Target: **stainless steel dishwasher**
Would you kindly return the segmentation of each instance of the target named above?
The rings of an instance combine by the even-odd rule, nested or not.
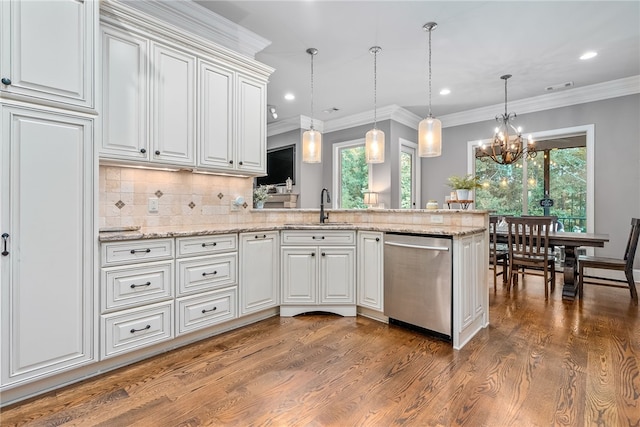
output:
[[[384,314],[389,317],[389,323],[407,326],[414,326],[440,338],[451,341],[452,335],[452,239],[445,236],[430,236],[395,233],[386,233],[384,252]]]

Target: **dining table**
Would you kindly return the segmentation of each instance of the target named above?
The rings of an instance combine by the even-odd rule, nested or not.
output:
[[[578,288],[577,282],[578,268],[576,249],[580,247],[604,247],[604,244],[609,241],[609,234],[604,234],[573,232],[555,231],[549,233],[549,246],[564,246],[565,257],[563,271],[563,282],[562,298],[566,300],[574,300],[577,294]],[[508,243],[508,231],[497,230],[498,242]]]

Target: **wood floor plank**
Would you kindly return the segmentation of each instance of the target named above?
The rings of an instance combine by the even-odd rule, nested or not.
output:
[[[583,301],[563,302],[559,285],[546,301],[541,279],[529,277],[509,292],[504,287],[490,292],[490,326],[483,330],[460,351],[454,351],[450,344],[398,326],[390,326],[364,317],[350,318],[324,314],[313,314],[287,318],[274,317],[237,330],[231,331],[3,409],[0,420],[1,426],[316,426],[320,427],[367,426],[640,426],[640,315],[623,290],[588,286]]]

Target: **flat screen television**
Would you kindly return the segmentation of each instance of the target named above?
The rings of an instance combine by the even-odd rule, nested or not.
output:
[[[289,146],[272,149],[267,151],[267,176],[257,178],[257,185],[275,185],[284,184],[289,176],[295,185],[295,173],[296,151],[296,145],[291,145]]]

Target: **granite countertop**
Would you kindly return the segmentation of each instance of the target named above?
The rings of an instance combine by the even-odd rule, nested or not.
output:
[[[203,227],[198,225],[191,228],[173,228],[169,227],[159,228],[148,228],[128,227],[124,231],[113,227],[107,231],[100,230],[99,238],[101,242],[162,238],[187,237],[262,231],[299,230],[355,230],[423,234],[449,236],[462,236],[485,231],[486,227],[400,224],[381,224],[328,222],[322,225],[318,223],[290,224],[275,224],[263,223],[216,225]]]

